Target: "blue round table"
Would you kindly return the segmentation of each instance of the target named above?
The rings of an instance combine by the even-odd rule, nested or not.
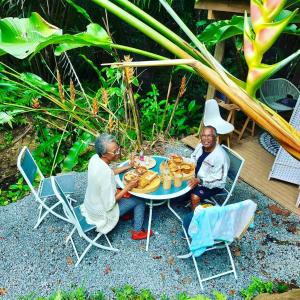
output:
[[[170,190],[165,190],[161,183],[157,190],[153,192],[147,194],[143,193],[130,192],[132,195],[149,200],[151,200],[148,203],[150,211],[149,212],[148,233],[146,247],[146,251],[148,251],[149,245],[149,241],[150,233],[152,218],[152,211],[154,206],[158,206],[163,204],[167,202],[167,205],[171,212],[176,216],[178,220],[182,221],[180,217],[170,205],[170,199],[172,199],[183,195],[189,192],[190,188],[188,185],[188,181],[183,181],[181,187],[174,187],[173,182]],[[161,156],[152,156],[156,161],[156,165],[150,170],[160,173],[159,167],[161,163],[168,158]],[[120,174],[116,175],[116,181],[118,185],[122,188],[124,188],[123,178],[125,173]],[[121,167],[127,165],[129,161],[125,161],[119,165]]]

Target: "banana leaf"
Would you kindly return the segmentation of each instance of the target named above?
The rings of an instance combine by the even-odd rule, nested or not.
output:
[[[29,18],[5,18],[0,20],[0,55],[9,54],[19,59],[23,59],[38,52],[49,45],[56,44],[60,44],[56,51],[56,55],[58,55],[65,51],[76,48],[86,46],[98,46],[110,51],[110,45],[112,42],[105,30],[100,25],[93,23],[89,24],[86,31],[75,35],[66,34],[62,35],[62,30],[46,22],[39,14],[34,12]]]
[[[0,55],[3,55],[7,53],[19,59],[23,59],[35,51],[36,47],[42,42],[46,40],[50,37],[62,35],[62,30],[44,20],[38,13],[33,12],[29,18],[5,18],[0,20]]]
[[[90,143],[94,140],[94,136],[91,135],[87,133],[83,133],[83,134],[73,145],[69,151],[69,152],[63,163],[62,171],[67,172],[74,170],[73,169],[78,163],[79,156],[86,150]]]

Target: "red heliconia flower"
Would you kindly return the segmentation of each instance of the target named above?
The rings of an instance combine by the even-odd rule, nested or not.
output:
[[[37,98],[33,98],[32,101],[32,108],[36,109],[40,108],[40,106],[39,99]]]

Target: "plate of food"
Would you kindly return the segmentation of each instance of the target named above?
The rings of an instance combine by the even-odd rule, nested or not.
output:
[[[137,156],[134,159],[134,167],[136,168],[141,166],[142,167],[147,167],[145,168],[149,169],[153,168],[156,164],[156,160],[151,156],[144,156],[143,160],[139,159],[141,158]]]
[[[181,174],[183,180],[188,180],[194,177],[195,167],[196,166],[192,163],[185,161],[184,158],[178,155],[174,155],[167,161],[167,165],[160,167],[161,171],[168,167],[171,177],[174,177],[175,174]]]
[[[126,173],[125,174],[123,178],[123,182],[125,185],[131,181],[137,179],[138,177],[139,181],[137,187],[132,189],[131,191],[137,193],[149,193],[153,192],[159,188],[160,184],[160,178],[157,172],[152,171],[148,170],[144,167],[139,167],[134,170],[131,170]],[[142,173],[140,172],[142,169]]]

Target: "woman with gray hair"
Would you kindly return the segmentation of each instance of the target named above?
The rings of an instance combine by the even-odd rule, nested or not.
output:
[[[132,232],[132,239],[139,240],[147,238],[147,231],[143,230],[145,207],[145,201],[133,196],[129,198],[124,198],[129,191],[138,185],[138,180],[132,181],[125,186],[123,190],[118,191],[116,188],[115,175],[130,169],[133,165],[132,161],[126,166],[112,170],[109,166],[110,163],[118,159],[120,155],[120,148],[114,136],[105,133],[100,135],[96,138],[95,145],[96,154],[91,157],[88,167],[88,183],[86,192],[84,202],[81,206],[81,212],[86,219],[87,223],[96,225],[96,230],[105,234],[112,230],[118,223],[119,218],[133,209],[134,221],[134,229]],[[150,235],[153,235],[152,230]]]

